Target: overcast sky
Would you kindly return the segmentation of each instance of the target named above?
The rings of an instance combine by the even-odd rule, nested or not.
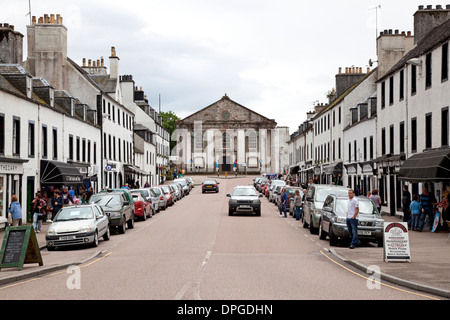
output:
[[[326,103],[326,95],[335,85],[335,76],[340,67],[361,67],[366,70],[369,59],[376,61],[376,30],[395,29],[402,31],[413,31],[413,16],[419,5],[430,4],[412,0],[325,0],[321,1],[279,0],[93,0],[31,0],[31,14],[38,18],[47,14],[60,14],[68,31],[68,56],[81,65],[83,58],[96,60],[104,56],[107,67],[112,45],[120,59],[120,74],[132,75],[137,86],[142,86],[151,105],[158,111],[160,95],[162,111],[173,110],[181,119],[219,100],[225,93],[233,100],[277,122],[279,126],[289,126],[291,134],[306,118],[306,112],[312,110],[315,102]],[[29,0],[13,0],[0,5],[0,22],[14,25],[16,30],[26,35],[26,26],[30,24]],[[26,38],[24,38],[24,59],[26,59]]]

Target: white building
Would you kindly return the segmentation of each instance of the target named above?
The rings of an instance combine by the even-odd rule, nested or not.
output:
[[[445,160],[449,153],[449,106],[450,100],[449,69],[450,11],[450,5],[444,9],[440,6],[433,8],[420,6],[414,17],[414,47],[410,50],[391,68],[384,74],[380,75],[377,86],[378,103],[377,148],[379,167],[380,189],[385,200],[384,209],[393,215],[401,209],[402,186],[407,183],[412,194],[420,194],[424,185],[440,199],[443,191],[449,183],[450,177],[448,173],[449,167]],[[444,171],[437,171],[440,166]]]
[[[6,209],[13,194],[18,195],[22,208],[22,221],[30,220],[29,205],[36,191],[43,191],[50,187],[59,188],[63,186],[74,187],[82,185],[85,178],[90,177],[100,163],[100,127],[97,122],[97,111],[74,97],[68,92],[54,89],[44,78],[34,77],[20,65],[22,61],[22,42],[23,36],[8,26],[1,26],[0,33],[3,35],[1,45],[2,60],[9,64],[0,64],[0,224],[6,222]],[[85,171],[78,170],[75,166],[75,162],[83,167]],[[17,52],[15,56],[6,57],[8,52]],[[72,164],[67,160],[73,160]]]

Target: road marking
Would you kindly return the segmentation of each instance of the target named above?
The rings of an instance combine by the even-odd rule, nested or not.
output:
[[[329,257],[321,250],[320,253],[328,259],[337,265],[353,274],[358,276],[364,279],[369,280],[376,283],[392,289],[406,293],[423,297],[434,300],[440,300],[440,299],[422,294],[406,290],[383,283],[377,281],[360,274],[348,268]]]

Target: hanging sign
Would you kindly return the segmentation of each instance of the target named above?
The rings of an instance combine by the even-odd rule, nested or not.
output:
[[[411,262],[409,242],[408,226],[406,222],[384,222],[384,245],[383,249],[384,253],[384,258],[387,263],[392,261],[399,262]]]

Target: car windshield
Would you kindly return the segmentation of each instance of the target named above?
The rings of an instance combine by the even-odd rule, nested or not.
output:
[[[132,190],[132,193],[139,193],[144,197],[146,198],[149,197],[149,191],[147,190]],[[133,198],[135,198],[135,195],[133,195]]]
[[[212,180],[207,180],[203,183],[206,184],[216,184],[216,181]]]
[[[110,208],[117,207],[121,207],[122,203],[120,195],[114,194],[116,195],[101,194],[103,195],[94,195],[89,199],[89,203],[93,203]]]
[[[334,194],[338,196],[348,196],[348,189],[340,188],[318,188],[316,189],[315,200],[320,202],[324,202],[327,196],[331,194]]]
[[[299,190],[300,194],[301,197],[303,194],[302,190],[299,189],[287,188],[286,191],[289,196],[293,196],[295,195],[295,191],[298,190]]]
[[[235,188],[233,192],[232,196],[257,196],[257,193],[255,189],[253,188]]]
[[[168,186],[165,186],[161,187],[161,188],[165,194],[170,193],[170,190]]]
[[[64,221],[77,220],[92,219],[94,216],[93,212],[91,207],[78,207],[72,208],[68,207],[70,208],[62,208],[57,215],[54,220],[56,222]]]
[[[376,214],[378,213],[375,207],[371,201],[369,200],[364,200],[358,199],[359,205],[359,213],[362,214]],[[347,215],[348,207],[348,200],[346,199],[338,199],[336,205],[336,213],[340,216],[345,216]]]
[[[133,200],[136,201],[140,201],[139,194],[133,193],[132,194]]]
[[[156,194],[154,195],[158,196],[162,193],[161,192],[159,189],[155,188],[154,189],[150,189]]]

